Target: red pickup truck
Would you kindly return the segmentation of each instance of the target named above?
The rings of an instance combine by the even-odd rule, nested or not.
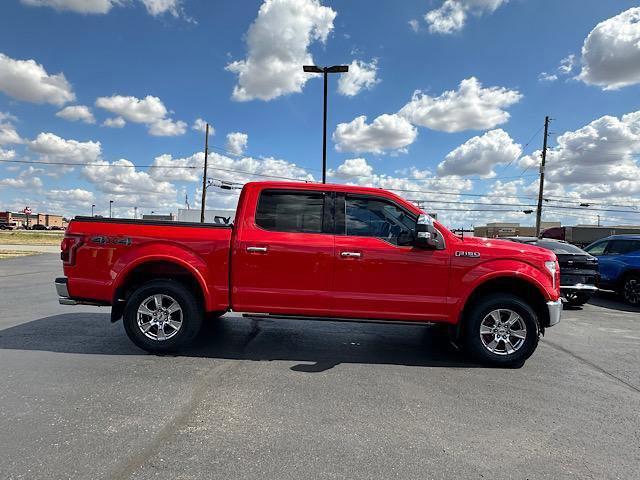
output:
[[[241,192],[234,225],[221,225],[77,217],[70,223],[61,246],[65,277],[56,279],[56,288],[62,304],[112,305],[112,322],[122,318],[126,332],[135,344],[150,352],[169,352],[185,346],[196,336],[206,318],[218,316],[229,311],[267,314],[272,317],[418,323],[437,322],[448,325],[451,335],[481,361],[504,365],[522,364],[535,350],[541,332],[560,321],[559,268],[555,254],[542,248],[506,241],[475,238],[459,238],[411,203],[385,190],[354,186],[285,182],[257,182],[246,184]]]

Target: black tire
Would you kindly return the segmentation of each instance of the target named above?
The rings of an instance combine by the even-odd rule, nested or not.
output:
[[[126,333],[133,343],[139,347],[151,353],[169,353],[177,351],[191,343],[199,332],[202,326],[204,314],[202,306],[195,296],[183,284],[170,280],[154,280],[144,284],[132,293],[128,300],[124,310],[123,321]],[[175,330],[177,331],[168,338],[164,340],[149,338],[138,325],[138,310],[146,300],[157,294],[167,296],[174,300],[178,303],[181,310],[182,323],[179,329],[169,327],[169,334]],[[153,336],[153,327],[149,333]],[[154,327],[158,333],[158,327]]]
[[[629,304],[635,306],[640,306],[640,275],[633,273],[626,275],[623,279],[620,292],[625,301]]]
[[[493,294],[481,299],[471,306],[466,316],[464,327],[464,338],[466,349],[479,363],[505,367],[520,367],[530,357],[537,347],[539,339],[539,326],[537,316],[531,307],[519,297],[509,294]],[[493,353],[485,346],[480,334],[480,326],[492,311],[504,309],[514,312],[519,316],[523,324],[526,334],[522,342],[514,336],[508,336],[509,342],[513,341],[512,350],[515,345],[519,347],[509,354],[505,340],[498,340],[497,350],[502,350],[502,353]],[[486,342],[495,340],[490,338],[491,333],[483,336]]]
[[[591,297],[591,293],[579,292],[570,292],[565,295],[565,299],[570,306],[581,306],[587,303]]]

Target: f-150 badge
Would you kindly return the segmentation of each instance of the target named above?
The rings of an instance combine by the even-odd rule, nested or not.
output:
[[[476,258],[480,257],[480,253],[479,252],[469,251],[456,251],[455,254],[456,257],[469,257]]]

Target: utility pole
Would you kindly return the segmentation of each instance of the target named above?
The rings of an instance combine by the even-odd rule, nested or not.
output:
[[[548,136],[549,116],[545,116],[544,133],[543,143],[542,156],[540,167],[540,173],[539,190],[537,211],[536,218],[536,238],[540,235],[541,224],[542,206],[543,199],[544,181],[544,176],[546,161],[547,144]]]
[[[208,154],[208,143],[209,129],[209,125],[207,122],[205,130],[205,147],[204,154],[205,152],[204,167],[203,175],[202,194],[202,200],[200,220],[201,223],[204,223],[205,219],[206,189],[207,191],[207,176]]]

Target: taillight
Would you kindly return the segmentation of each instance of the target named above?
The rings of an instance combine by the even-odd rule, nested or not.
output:
[[[77,248],[81,245],[82,241],[82,237],[80,236],[66,234],[61,243],[61,259],[64,265],[74,265],[75,261],[75,256]]]

